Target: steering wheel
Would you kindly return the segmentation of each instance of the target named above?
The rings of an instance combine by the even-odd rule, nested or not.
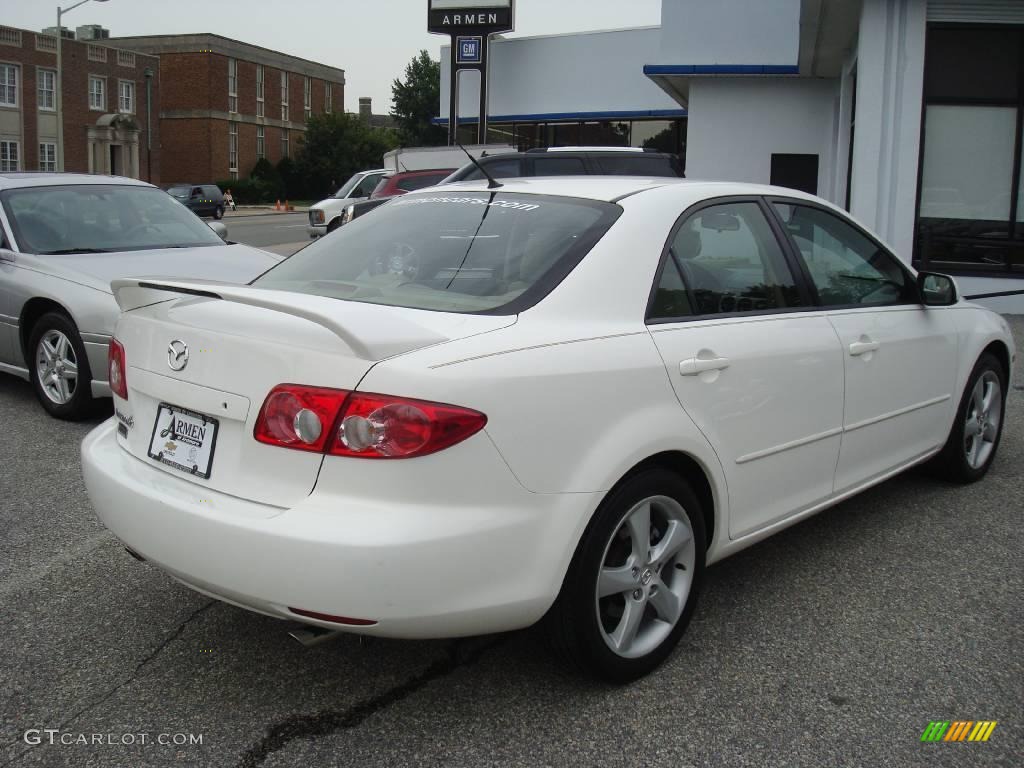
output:
[[[134,235],[138,232],[148,230],[152,230],[159,231],[159,228],[154,224],[143,222],[141,222],[122,232],[122,237],[128,238]]]
[[[415,249],[407,243],[395,242],[392,246],[372,260],[369,266],[370,275],[380,275],[389,274],[406,278],[414,281],[420,272],[420,259]]]

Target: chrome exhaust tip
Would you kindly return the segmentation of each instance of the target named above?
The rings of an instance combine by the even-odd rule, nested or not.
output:
[[[341,635],[346,634],[344,630],[334,630],[312,625],[303,625],[288,632],[290,636],[305,647],[312,647],[326,642],[336,638]]]

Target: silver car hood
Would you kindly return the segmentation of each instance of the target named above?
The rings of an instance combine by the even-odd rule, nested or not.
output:
[[[35,257],[50,271],[70,280],[111,293],[110,282],[119,278],[154,276],[214,280],[233,283],[247,283],[281,261],[283,257],[241,244],[211,246],[118,252],[94,254],[70,254]]]

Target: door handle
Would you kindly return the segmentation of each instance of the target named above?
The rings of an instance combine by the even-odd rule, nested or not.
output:
[[[684,376],[695,376],[703,372],[717,370],[722,370],[729,367],[730,362],[727,358],[721,357],[704,358],[698,357],[694,357],[681,361],[679,366],[680,374]]]
[[[851,356],[860,356],[877,350],[880,346],[878,342],[867,340],[862,336],[862,340],[849,344],[849,352]]]

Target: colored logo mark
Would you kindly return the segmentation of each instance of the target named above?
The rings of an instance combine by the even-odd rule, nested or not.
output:
[[[998,721],[931,721],[923,732],[920,741],[925,742],[937,742],[988,741]]]

